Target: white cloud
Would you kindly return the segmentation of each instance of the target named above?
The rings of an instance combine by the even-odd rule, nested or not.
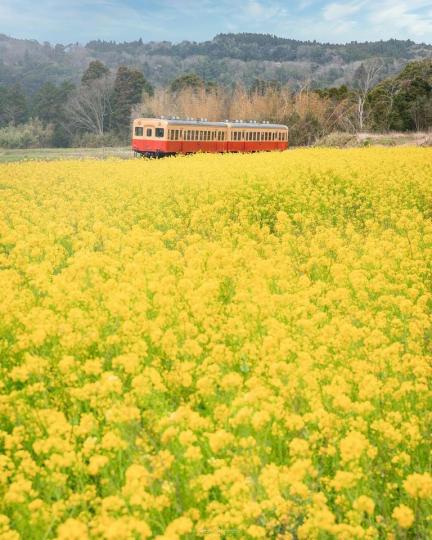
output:
[[[360,11],[365,2],[364,0],[360,0],[362,1],[357,1],[345,3],[339,3],[333,2],[323,8],[323,16],[325,20],[330,22],[343,20],[348,17],[352,16]]]
[[[401,0],[393,0],[391,1],[385,1],[380,3],[374,12],[371,11],[368,17],[368,22],[378,28],[382,25],[390,26],[397,31],[401,31],[406,34],[411,34],[412,38],[432,36],[432,9],[425,10],[422,8],[430,8],[432,3],[419,0],[408,3]]]

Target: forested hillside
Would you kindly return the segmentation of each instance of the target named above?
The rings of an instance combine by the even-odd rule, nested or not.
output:
[[[294,90],[306,80],[313,87],[321,88],[351,83],[357,68],[363,60],[380,57],[384,59],[385,67],[380,74],[381,79],[400,71],[407,62],[432,56],[432,45],[417,44],[412,41],[393,40],[361,43],[354,42],[343,45],[325,44],[312,41],[301,41],[268,35],[242,33],[244,34],[221,34],[209,41],[198,43],[186,41],[176,44],[168,42],[154,42],[146,43],[141,40],[121,43],[101,41],[92,41],[85,45],[39,43],[33,40],[22,40],[0,35],[0,85],[12,85],[20,82],[27,96],[33,94],[46,82],[57,84],[67,81],[77,83],[91,60],[100,60],[111,69],[126,65],[140,70],[153,86],[164,86],[183,73],[195,73],[204,80],[228,86],[241,82],[249,87],[256,78],[276,81],[281,84],[289,83]]]

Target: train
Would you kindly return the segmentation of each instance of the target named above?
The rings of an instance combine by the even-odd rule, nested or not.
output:
[[[241,120],[218,122],[212,122],[205,119],[160,118],[138,118],[133,121],[132,130],[132,149],[136,156],[153,157],[160,157],[201,152],[221,153],[226,152],[242,152],[283,151],[288,148],[288,129],[287,125],[251,121],[245,122]]]

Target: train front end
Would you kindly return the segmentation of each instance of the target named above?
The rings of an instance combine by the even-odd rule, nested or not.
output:
[[[161,119],[149,118],[140,118],[135,120],[134,120],[132,128],[132,150],[137,154],[147,157],[161,157],[170,154],[168,146],[167,127],[167,122]]]

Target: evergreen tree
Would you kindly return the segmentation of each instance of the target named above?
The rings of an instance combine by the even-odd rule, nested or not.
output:
[[[149,95],[153,95],[153,88],[147,81],[144,76],[140,71],[128,68],[125,65],[118,68],[114,84],[112,104],[112,123],[114,128],[119,132],[125,134],[129,128],[132,106],[141,102],[143,92]]]
[[[110,73],[109,69],[99,60],[96,60],[91,62],[86,70],[83,75],[81,80],[82,84],[89,84],[93,81],[100,79],[106,76]]]
[[[20,85],[18,83],[11,86],[0,87],[0,128],[9,125],[16,125],[24,122],[28,119],[27,102],[26,97]]]
[[[50,124],[54,127],[53,140],[54,146],[67,146],[69,143],[69,134],[66,128],[68,121],[67,115],[65,111],[65,107],[68,99],[74,89],[74,85],[68,82],[64,82],[58,87],[51,83],[47,83],[40,87],[33,99],[32,106],[32,115],[40,119],[44,125]]]
[[[387,78],[372,89],[368,96],[368,101],[372,116],[372,124],[375,129],[410,130],[426,129],[432,127],[432,59],[412,62],[406,65],[399,75],[393,78]]]
[[[197,75],[193,73],[185,74],[178,77],[171,82],[169,87],[171,92],[176,93],[188,88],[195,90],[201,89],[205,87],[205,82]]]

